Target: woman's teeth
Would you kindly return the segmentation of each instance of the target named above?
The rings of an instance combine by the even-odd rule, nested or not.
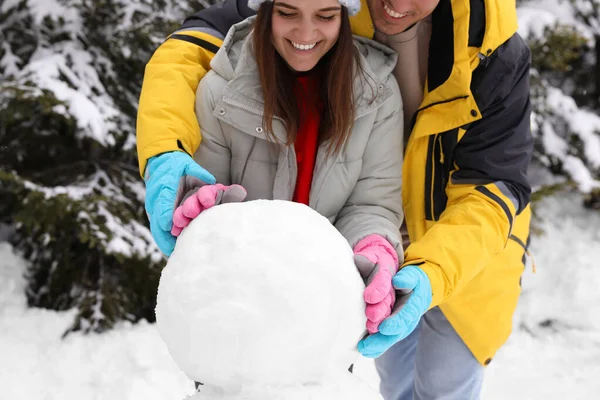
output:
[[[405,13],[399,13],[393,10],[384,3],[384,8],[387,14],[394,18],[398,19],[406,16],[407,15],[409,14]]]
[[[295,41],[290,41],[291,43],[296,49],[304,51],[312,50],[316,45],[317,43],[306,45],[294,42]]]

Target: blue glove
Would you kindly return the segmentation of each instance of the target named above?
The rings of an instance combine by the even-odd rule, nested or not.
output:
[[[175,151],[173,152],[163,153],[148,160],[145,176],[146,188],[145,207],[150,223],[151,233],[160,250],[167,256],[171,254],[175,246],[176,239],[171,233],[173,222],[173,215],[175,208],[181,201],[184,195],[194,188],[216,183],[214,176],[195,162],[189,155],[183,152]]]
[[[358,350],[364,357],[377,358],[396,343],[405,338],[416,328],[422,316],[428,309],[432,300],[432,291],[429,279],[423,270],[417,266],[409,265],[399,270],[391,281],[397,292],[395,308],[392,314],[379,325],[379,332],[369,336],[359,342]]]

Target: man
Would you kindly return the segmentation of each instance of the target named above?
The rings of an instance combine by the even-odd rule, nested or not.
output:
[[[386,400],[425,399],[479,399],[484,370],[510,334],[512,318],[520,292],[520,279],[529,236],[530,210],[530,188],[525,175],[534,148],[529,126],[530,113],[529,86],[530,52],[518,33],[515,1],[500,0],[363,0],[362,11],[352,20],[354,34],[374,38],[399,52],[399,61],[395,72],[403,97],[406,133],[403,198],[406,231],[410,242],[405,252],[405,260],[393,281],[400,293],[410,293],[407,303],[397,304],[397,311],[380,325],[380,332],[360,341],[359,352],[374,359],[381,378],[381,391]],[[173,209],[186,183],[194,179],[213,184],[215,180],[189,157],[199,145],[200,134],[194,113],[195,90],[230,26],[253,14],[245,0],[228,0],[186,19],[181,29],[169,37],[156,52],[147,66],[138,117],[138,149],[141,174],[146,174],[147,192],[146,206],[155,240],[168,256],[175,241],[170,235]],[[164,157],[175,152],[178,158]]]

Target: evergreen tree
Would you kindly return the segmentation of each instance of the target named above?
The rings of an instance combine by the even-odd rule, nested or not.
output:
[[[555,22],[546,24],[540,33],[539,28],[544,17],[537,21],[525,21],[532,25],[526,36],[532,51],[532,102],[533,106],[532,125],[535,141],[535,149],[534,158],[549,169],[553,174],[565,176],[574,187],[587,195],[586,206],[595,208],[599,206],[600,170],[600,121],[595,82],[595,71],[598,67],[595,51],[595,34],[586,23],[568,24],[561,22],[567,18],[555,18]],[[596,0],[571,0],[572,12],[575,22],[579,17],[574,3],[596,3]],[[521,1],[520,6],[527,8],[527,1]]]
[[[152,53],[168,34],[178,27],[184,15],[211,3],[206,1],[146,0],[5,0],[0,2],[0,199],[0,222],[13,228],[10,240],[29,260],[27,297],[30,306],[59,310],[78,309],[71,330],[102,331],[121,321],[153,320],[157,285],[164,261],[150,234],[143,205],[144,187],[138,171],[135,150],[135,120],[144,67]]]
[[[183,17],[217,1],[211,0],[0,0],[0,224],[12,227],[11,241],[29,260],[27,297],[30,305],[58,310],[78,309],[71,329],[102,331],[121,321],[153,320],[157,284],[164,261],[150,234],[143,206],[144,186],[138,173],[135,149],[135,120],[144,67],[154,50],[180,23]],[[590,195],[586,205],[600,208],[600,196],[595,192],[600,185],[600,68],[598,64],[600,28],[598,0],[569,0],[579,25],[548,24],[540,35],[530,31],[526,36],[533,53],[532,88],[533,117],[532,126],[536,142],[535,158],[555,174],[564,175],[580,190]],[[527,7],[527,0],[518,1],[520,7]]]

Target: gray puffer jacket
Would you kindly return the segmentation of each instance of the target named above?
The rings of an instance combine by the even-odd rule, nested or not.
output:
[[[361,239],[371,234],[378,234],[386,238],[397,250],[399,261],[404,260],[399,230],[403,216],[401,201],[402,141],[403,118],[401,98],[396,80],[392,75],[397,56],[384,46],[363,38],[355,38],[355,44],[360,49],[362,66],[369,79],[358,79],[354,86],[357,109],[353,129],[347,144],[337,156],[327,157],[327,141],[321,144],[318,150],[309,200],[309,206],[330,220],[352,247]],[[247,200],[264,199],[291,200],[296,186],[297,165],[294,147],[269,142],[262,126],[264,104],[257,65],[252,53],[251,26],[253,17],[232,27],[211,63],[212,70],[202,79],[196,96],[196,112],[202,132],[202,141],[194,157],[197,162],[213,174],[218,182],[226,185],[239,184],[248,190]],[[283,123],[276,118],[273,122],[274,135],[285,144],[287,137]]]

